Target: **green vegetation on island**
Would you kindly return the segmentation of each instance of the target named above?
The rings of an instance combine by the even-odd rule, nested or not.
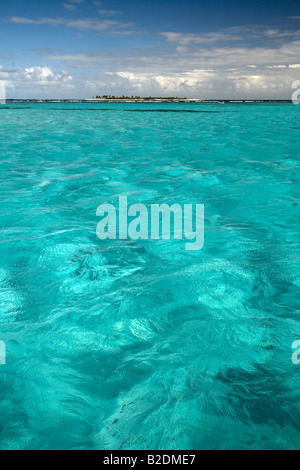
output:
[[[125,95],[118,97],[119,96],[109,95],[104,95],[102,96],[96,96],[96,99],[113,100],[140,100],[144,101],[163,100],[186,100],[189,98],[171,97],[153,97],[129,96],[125,96]]]

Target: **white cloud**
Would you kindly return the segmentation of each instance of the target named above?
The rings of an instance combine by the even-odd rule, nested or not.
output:
[[[20,68],[15,70],[7,69],[0,65],[0,81],[5,81],[7,88],[13,89],[14,95],[20,93],[20,97],[24,97],[24,93],[29,96],[36,97],[41,97],[49,94],[64,93],[69,90],[74,92],[73,78],[67,71],[63,70],[56,74],[51,68],[44,66],[45,67],[35,66],[29,67],[22,69]]]
[[[65,9],[69,11],[73,11],[77,9],[78,8],[74,5],[69,3],[64,3],[62,4]]]
[[[75,28],[80,30],[84,30],[105,31],[112,29],[123,29],[132,27],[134,23],[123,23],[119,21],[105,20],[86,19],[76,20],[71,20],[63,18],[42,18],[37,20],[23,17],[11,17],[10,21],[16,24],[23,24],[42,25],[46,24],[52,26],[57,26],[62,25],[66,26],[70,28]]]
[[[35,66],[13,71],[0,68],[0,80],[4,80],[15,89],[9,94],[18,97],[37,97],[86,98],[98,95],[109,94],[120,95],[124,94],[129,95],[133,94],[159,96],[174,96],[213,99],[219,98],[254,99],[258,98],[265,99],[269,98],[288,99],[291,95],[291,84],[295,79],[295,70],[291,68],[269,68],[265,66],[250,70],[247,66],[233,69],[217,68],[213,69],[209,68],[201,69],[197,68],[174,72],[166,69],[160,72],[145,72],[128,69],[111,72],[89,71],[85,74],[71,75],[65,71],[55,72],[49,67],[39,67]]]
[[[239,41],[263,39],[276,40],[281,38],[300,39],[300,30],[291,30],[287,31],[276,29],[267,29],[263,26],[246,26],[244,27],[233,27],[225,29],[221,31],[202,34],[196,34],[173,32],[164,32],[160,33],[169,43],[176,43],[185,46],[189,45],[222,43]]]
[[[174,42],[180,44],[184,46],[194,44],[207,44],[224,41],[238,41],[242,39],[242,37],[237,35],[230,34],[214,33],[201,35],[193,34],[185,34],[173,32],[161,32],[161,36],[165,37],[168,42]]]
[[[128,81],[130,86],[137,90],[141,91],[144,87],[158,90],[161,92],[166,93],[183,90],[186,91],[190,88],[194,89],[202,86],[203,82],[212,79],[215,75],[213,72],[205,70],[193,70],[183,73],[171,74],[167,75],[159,74],[146,74],[127,72],[117,72],[114,74],[109,74]]]
[[[283,68],[291,64],[298,64],[300,53],[300,41],[292,41],[275,48],[267,47],[228,46],[200,47],[196,49],[189,49],[188,46],[180,46],[186,48],[178,50],[178,45],[174,50],[160,51],[155,54],[148,54],[145,52],[137,49],[129,54],[119,51],[113,51],[109,54],[97,50],[92,53],[84,54],[55,53],[45,56],[45,60],[58,61],[72,63],[78,67],[105,67],[106,70],[117,71],[121,69],[132,70],[136,72],[159,73],[170,72],[175,73],[198,69],[223,69],[236,68],[240,70],[245,67],[250,68],[269,66]]]
[[[298,78],[300,47],[299,31],[288,32],[259,26],[253,27],[236,27],[221,31],[203,35],[172,32],[159,33],[166,41],[162,41],[161,47],[156,49],[135,48],[127,49],[85,51],[74,54],[58,50],[40,49],[38,58],[43,65],[12,70],[0,68],[0,79],[9,81],[18,90],[27,90],[33,98],[48,93],[60,97],[73,97],[81,98],[104,94],[130,94],[172,96],[185,96],[193,98],[227,98],[246,99],[265,98],[288,99],[291,95],[291,83]],[[74,20],[55,18],[34,19],[14,17],[14,23],[61,26],[79,29],[81,33],[89,30],[129,34],[129,23],[107,20],[88,19]],[[65,68],[72,70],[72,75],[63,71],[56,71]],[[75,3],[68,0],[69,5]]]
[[[98,10],[98,13],[103,16],[117,16],[122,14],[122,12],[113,10],[109,10],[101,9],[102,10]]]
[[[269,65],[265,67],[268,69],[285,69],[288,67],[285,65]]]
[[[258,71],[254,74],[246,70],[224,71],[220,74],[217,70],[210,70],[194,69],[183,73],[169,74],[146,74],[124,71],[109,74],[109,89],[113,91],[123,89],[129,94],[131,91],[141,93],[145,90],[151,94],[165,96],[170,95],[175,96],[201,98],[248,98],[252,99],[257,98],[279,98],[275,94],[281,93],[285,90],[289,90],[289,95],[281,96],[282,100],[290,97],[290,87],[293,80],[293,75],[287,75],[285,70],[273,71],[264,69]]]
[[[68,74],[65,70],[58,74],[54,73],[50,67],[43,67],[35,66],[33,67],[25,68],[21,75],[27,80],[31,82],[35,82],[35,84],[44,85],[48,85],[52,83],[60,82],[65,83],[70,83],[72,80],[72,76]]]

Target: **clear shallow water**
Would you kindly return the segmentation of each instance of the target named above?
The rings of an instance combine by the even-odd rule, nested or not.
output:
[[[0,337],[7,345],[7,365],[0,367],[0,449],[300,449],[300,367],[292,364],[292,342],[300,338],[299,298],[300,184],[299,107],[289,104],[165,105],[117,104],[93,105],[26,104],[0,106],[0,309]],[[119,195],[128,195],[128,203],[204,203],[206,212],[206,236],[204,250],[197,252],[185,251],[185,241],[99,241],[96,236],[96,208],[103,203],[116,203]]]

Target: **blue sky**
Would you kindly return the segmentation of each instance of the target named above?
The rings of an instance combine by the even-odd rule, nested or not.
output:
[[[238,99],[269,98],[287,99],[291,97],[291,83],[300,78],[300,1],[216,0],[130,0],[126,1],[56,0],[50,2],[15,0],[1,1],[0,53],[0,80],[6,84],[7,96],[13,98],[89,98],[98,94],[131,95],[187,96],[193,98],[234,98]]]

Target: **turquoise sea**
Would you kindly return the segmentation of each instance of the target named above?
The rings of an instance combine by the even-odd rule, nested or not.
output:
[[[300,340],[299,269],[300,248],[300,107],[288,103],[166,104],[53,104],[14,103],[0,106],[0,340],[6,343],[6,365],[0,365],[0,449],[149,449],[154,450],[239,449],[300,449],[300,366],[292,363],[292,342]],[[103,203],[115,204],[121,195],[127,195],[129,204],[205,204],[205,245],[201,251],[185,251],[185,240],[99,240],[96,235],[96,208]]]

